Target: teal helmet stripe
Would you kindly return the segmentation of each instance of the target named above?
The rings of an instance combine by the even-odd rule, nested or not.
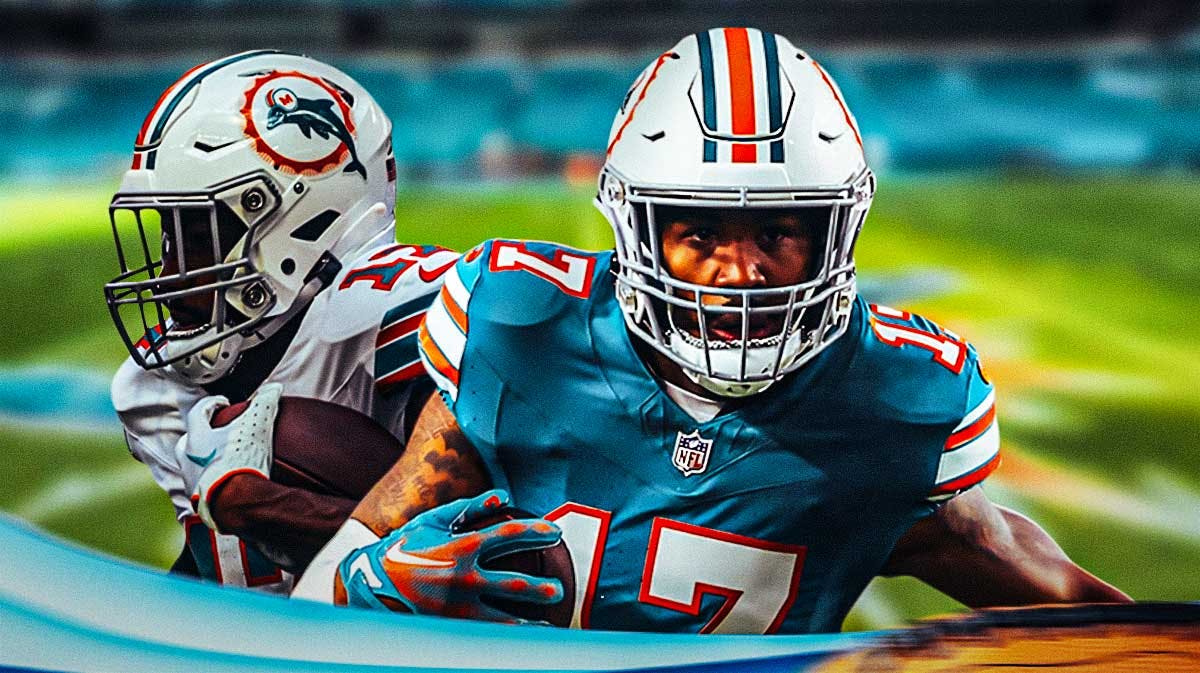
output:
[[[695,34],[698,44],[701,69],[702,92],[704,105],[704,124],[709,129],[717,129],[717,116],[715,86],[715,76],[713,64],[713,56],[711,39],[708,31]],[[714,141],[706,138],[703,142],[703,162],[715,162],[717,158],[717,147]]]
[[[263,55],[284,53],[276,50],[257,50],[234,55],[213,63],[189,79],[172,97],[163,107],[153,131],[141,149],[152,148],[149,152],[146,159],[146,168],[152,170],[155,166],[157,147],[168,121],[176,108],[191,90],[201,82],[207,76],[228,65]]]
[[[778,131],[782,126],[782,101],[781,101],[779,64],[776,37],[773,33],[762,31],[768,94],[769,131],[773,133]],[[780,163],[784,161],[784,146],[782,140],[777,140],[770,143],[770,162],[775,163]]]

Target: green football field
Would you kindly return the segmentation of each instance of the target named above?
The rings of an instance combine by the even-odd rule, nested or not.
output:
[[[1193,175],[1134,178],[1008,177],[884,178],[857,252],[865,289],[940,322],[976,344],[997,387],[1006,461],[986,487],[991,498],[1030,514],[1052,533],[1075,560],[1142,600],[1200,600],[1200,364],[1200,344],[1190,324],[1200,279],[1200,229],[1196,225],[1200,196]],[[162,567],[174,559],[181,539],[166,497],[157,490],[145,468],[130,459],[112,423],[71,422],[72,391],[50,383],[14,385],[14,376],[30,367],[84,380],[95,390],[125,356],[99,290],[116,265],[105,212],[110,185],[53,188],[0,186],[0,309],[5,317],[0,337],[0,441],[1,509],[60,535],[111,554]],[[557,240],[588,248],[603,248],[612,242],[603,219],[591,209],[589,190],[545,186],[406,189],[398,203],[399,239],[462,248],[496,235]],[[846,626],[875,629],[961,608],[913,581],[885,580],[874,583]],[[57,395],[68,412],[33,422],[20,411]]]

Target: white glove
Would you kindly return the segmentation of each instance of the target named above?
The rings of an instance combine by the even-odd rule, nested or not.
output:
[[[211,428],[211,419],[218,407],[228,403],[225,398],[218,396],[206,398],[196,405],[188,416],[188,433],[190,438],[183,459],[203,467],[192,490],[192,499],[198,500],[197,513],[209,528],[218,530],[209,510],[209,498],[228,477],[241,473],[254,473],[269,480],[273,453],[273,433],[282,387],[278,382],[264,385],[254,394],[245,410],[229,424],[220,428]]]
[[[219,428],[212,427],[212,420],[217,411],[230,405],[228,399],[223,396],[210,396],[199,400],[186,415],[186,433],[176,447],[176,456],[185,491],[189,498],[193,497],[201,474],[225,449],[232,426],[228,424]]]

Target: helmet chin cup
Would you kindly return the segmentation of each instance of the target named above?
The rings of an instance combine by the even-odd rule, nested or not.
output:
[[[189,381],[199,385],[211,383],[227,375],[237,363],[242,346],[243,337],[239,334],[235,333],[199,350],[175,359],[171,351],[185,353],[194,348],[198,342],[212,338],[214,328],[210,328],[195,337],[168,341],[164,346],[166,358],[171,361],[170,369]]]
[[[706,353],[704,346],[693,343],[696,339],[687,337],[673,326],[667,334],[667,346],[674,360],[693,381],[707,390],[724,397],[743,397],[761,392],[775,382],[776,361],[781,355],[779,345],[745,346],[745,375],[742,374],[743,345],[739,342],[720,347],[709,346]],[[799,331],[795,331],[788,338],[783,350],[779,370],[785,369],[800,356],[804,349],[804,342]]]

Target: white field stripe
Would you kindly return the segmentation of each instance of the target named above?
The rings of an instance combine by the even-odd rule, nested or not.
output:
[[[433,303],[426,314],[425,324],[431,338],[451,365],[456,369],[460,369],[466,340],[466,336],[460,330],[450,317],[443,302],[439,299]]]
[[[444,276],[444,285],[451,297],[457,305],[464,313],[468,307],[469,300],[471,295],[463,283],[457,269],[457,264],[449,270]]]
[[[974,440],[952,451],[943,452],[940,460],[936,479],[936,483],[940,485],[963,476],[988,463],[999,452],[999,434],[998,423],[993,422],[987,431]]]
[[[1002,504],[1019,505],[1019,500],[1028,499],[1055,510],[1068,510],[1106,519],[1175,539],[1184,540],[1200,547],[1200,517],[1195,516],[1200,509],[1200,493],[1160,468],[1148,467],[1140,481],[1140,489],[1113,485],[1093,477],[1031,459],[1010,447],[1006,447],[1006,455],[1023,469],[999,471],[989,482],[989,494]]]
[[[88,509],[101,502],[117,500],[142,490],[157,488],[145,466],[133,460],[126,464],[101,472],[71,472],[50,483],[13,508],[13,513],[33,523],[43,523],[54,516]]]
[[[994,405],[995,399],[995,391],[992,389],[980,404],[968,412],[960,424],[955,428],[953,432],[958,432],[969,426],[984,415]]]
[[[452,401],[456,401],[458,390],[455,385],[435,368],[426,356],[424,347],[418,349],[421,360],[426,372],[440,389],[446,392],[450,397]]]
[[[887,594],[882,583],[886,581],[878,578],[869,584],[854,604],[853,610],[869,629],[897,628],[905,625],[905,619],[896,609]]]

